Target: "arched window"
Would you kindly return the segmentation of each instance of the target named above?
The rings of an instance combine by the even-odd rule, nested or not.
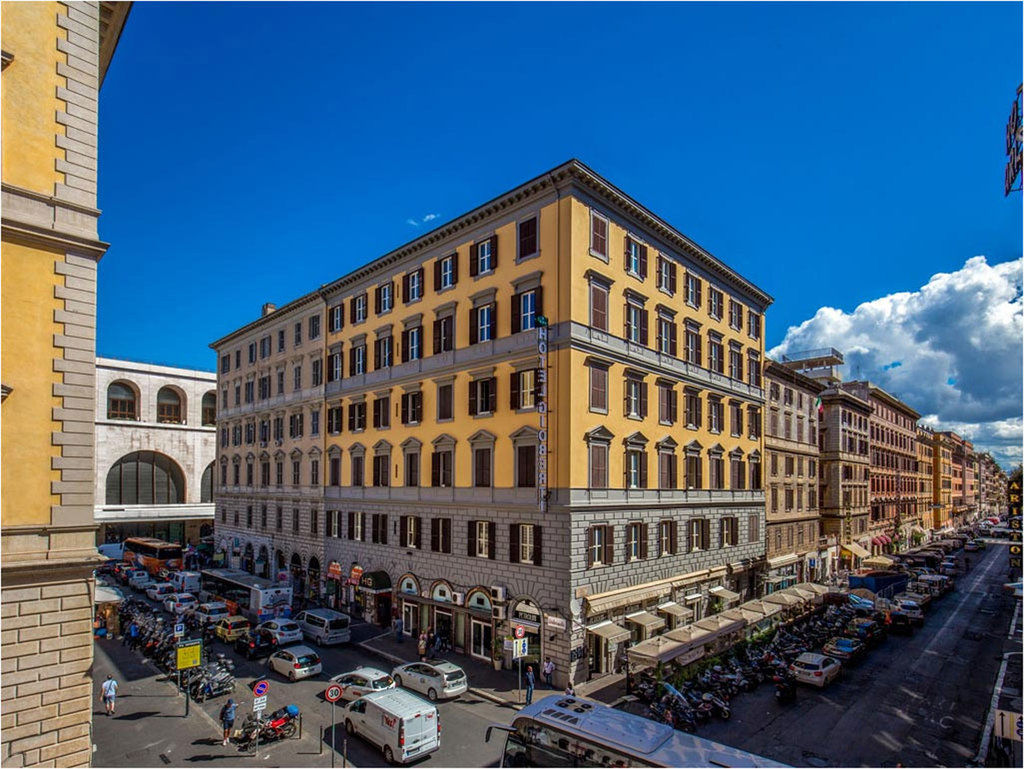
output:
[[[214,464],[212,461],[204,471],[201,481],[201,488],[200,503],[213,503],[213,486]]]
[[[109,470],[106,480],[106,504],[140,505],[181,504],[185,503],[185,482],[183,472],[175,462],[165,455],[150,451],[139,451],[123,456]]]
[[[114,382],[108,386],[108,404],[107,419],[132,420],[137,420],[136,398],[134,390],[127,384],[120,382]]]
[[[158,410],[157,419],[159,423],[182,424],[182,400],[179,394],[173,389],[169,387],[164,387],[159,390],[157,398],[157,404]]]
[[[201,414],[203,426],[216,426],[216,396],[214,392],[208,392],[203,396]]]

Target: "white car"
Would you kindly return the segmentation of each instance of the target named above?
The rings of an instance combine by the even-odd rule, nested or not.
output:
[[[268,657],[268,664],[271,669],[292,681],[312,677],[320,674],[322,670],[322,664],[319,655],[308,646],[299,645],[276,651]]]
[[[155,583],[151,576],[146,571],[136,571],[128,578],[128,585],[134,589],[140,591],[145,591],[152,585]]]
[[[169,595],[174,593],[174,587],[168,583],[152,583],[145,591],[147,596],[152,600],[157,601],[161,601]]]
[[[255,631],[265,630],[274,637],[279,645],[283,645],[291,643],[301,642],[303,638],[302,630],[296,622],[289,620],[270,620],[259,624],[255,629]]]
[[[230,614],[226,604],[218,602],[210,602],[197,605],[194,610],[194,617],[203,625],[228,617]]]
[[[832,657],[815,653],[806,652],[799,655],[788,668],[797,681],[822,688],[837,678],[841,673],[842,668],[840,662]]]
[[[182,615],[194,609],[198,603],[197,599],[191,593],[172,593],[163,598],[164,609],[170,613],[177,615]]]
[[[423,662],[413,662],[395,667],[391,674],[396,686],[411,689],[426,695],[429,700],[435,701],[439,698],[456,697],[468,691],[468,678],[461,668],[445,660],[430,659]]]
[[[367,667],[362,667],[355,670],[333,676],[330,680],[342,688],[342,699],[346,701],[353,701],[366,694],[396,687],[395,682],[391,676],[379,669]]]

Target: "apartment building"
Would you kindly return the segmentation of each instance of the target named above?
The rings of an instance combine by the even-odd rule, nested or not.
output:
[[[933,447],[933,514],[931,524],[932,530],[939,531],[950,527],[954,519],[954,469],[952,457],[955,445],[954,434],[949,432],[935,432]]]
[[[4,3],[0,7],[2,50],[2,295],[2,457],[2,639],[3,674],[2,761],[5,766],[89,766],[92,757],[91,722],[95,692],[92,683],[94,567],[98,564],[93,516],[96,283],[98,262],[108,247],[98,236],[97,182],[98,94],[131,4],[127,3],[66,2]]]
[[[754,566],[763,558],[765,524],[761,466],[763,323],[770,297],[578,161],[570,161],[216,341],[222,400],[249,380],[274,379],[276,362],[310,372],[298,394],[275,395],[220,409],[220,465],[240,472],[222,472],[217,493],[217,541],[246,550],[315,551],[326,594],[384,626],[400,615],[409,634],[432,625],[461,653],[489,660],[514,625],[525,628],[532,660],[552,656],[563,682],[610,672],[624,655],[623,640],[638,640],[724,607],[755,591]],[[262,447],[245,432],[245,423],[272,416],[271,399],[282,397],[281,415],[309,420],[309,429],[266,448],[298,461],[299,480],[243,474],[249,453],[257,463]],[[298,505],[303,543],[259,517],[263,498],[285,509]],[[290,347],[300,324],[306,348]],[[260,359],[261,338],[273,349]],[[274,347],[283,329],[286,347]]]
[[[942,433],[944,440],[948,440],[950,448],[951,472],[951,505],[949,525],[955,528],[965,523],[967,519],[973,515],[972,500],[975,483],[973,464],[974,460],[973,444],[955,432],[947,431]]]
[[[216,374],[212,372],[108,358],[96,358],[96,431],[95,521],[99,524],[97,543],[119,542],[130,536],[149,536],[186,545],[197,545],[213,532],[213,490],[216,449]]]
[[[990,454],[981,452],[978,456],[979,480],[979,503],[982,516],[998,515],[1006,511],[1007,499],[1007,476]]]
[[[916,431],[916,449],[917,457],[916,492],[917,502],[916,507],[917,515],[911,529],[911,543],[917,545],[922,541],[927,530],[931,528],[934,514],[933,507],[934,503],[934,470],[935,436],[934,430],[918,423]]]
[[[851,381],[842,383],[842,388],[870,404],[873,409],[869,419],[870,473],[870,508],[869,531],[873,553],[892,553],[905,549],[910,541],[916,512],[917,494],[917,421],[920,416],[914,409],[881,388],[868,381]]]
[[[793,584],[818,578],[827,566],[827,546],[823,552],[821,546],[818,483],[819,448],[818,439],[819,396],[825,388],[823,384],[769,358],[764,365],[764,380],[767,393],[766,405],[765,448],[766,560],[764,591],[770,592]]]

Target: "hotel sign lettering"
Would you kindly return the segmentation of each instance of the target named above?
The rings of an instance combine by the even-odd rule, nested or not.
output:
[[[547,378],[548,364],[548,332],[547,319],[540,315],[537,319],[537,349],[539,364],[537,375],[537,400],[536,405],[539,417],[538,445],[537,450],[537,487],[539,508],[542,514],[547,513],[547,501],[548,475],[547,471],[548,457],[548,382]]]

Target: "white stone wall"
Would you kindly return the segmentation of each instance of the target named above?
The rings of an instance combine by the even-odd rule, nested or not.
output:
[[[106,500],[106,479],[108,471],[117,460],[130,452],[147,450],[165,454],[179,465],[186,479],[186,504],[200,504],[202,474],[216,456],[216,427],[202,427],[201,409],[203,396],[206,392],[216,394],[216,373],[103,358],[98,358],[96,373],[96,461],[95,498],[97,507],[102,507]],[[118,381],[128,383],[136,390],[138,421],[107,420],[107,389],[110,384]],[[157,393],[164,385],[176,388],[182,396],[184,424],[158,424],[157,419]]]

